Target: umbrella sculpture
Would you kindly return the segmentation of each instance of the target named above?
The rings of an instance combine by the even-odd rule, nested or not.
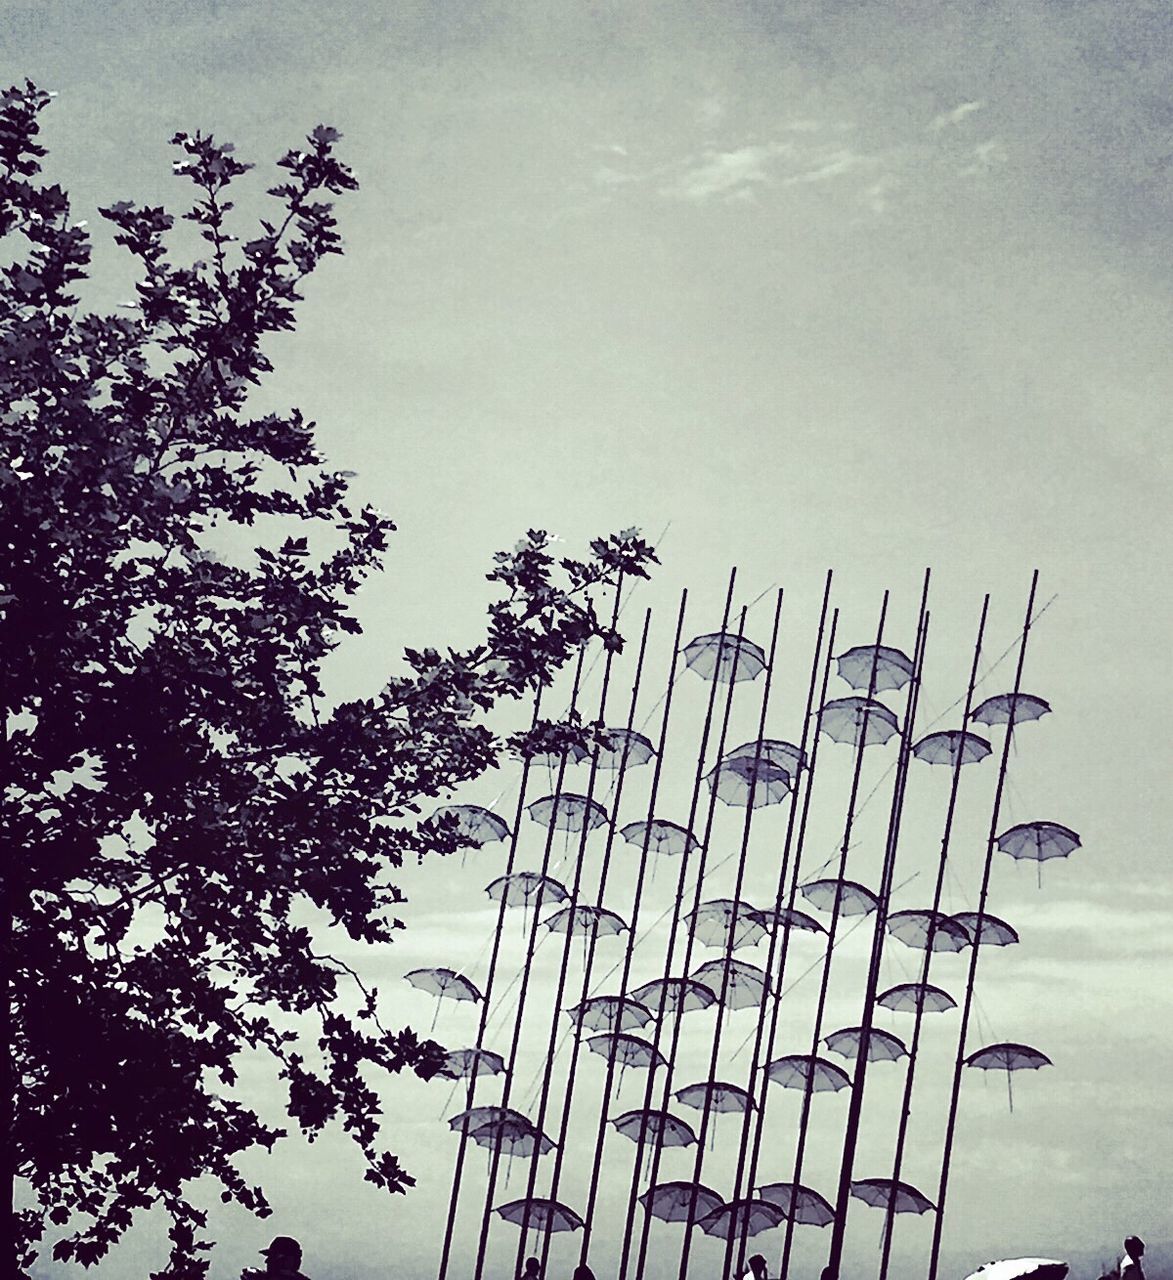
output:
[[[640,1108],[625,1113],[611,1122],[621,1134],[637,1142],[652,1137],[662,1146],[688,1146],[697,1142],[696,1134],[687,1123],[665,1110]]]
[[[593,996],[566,1010],[571,1019],[578,1022],[585,1029],[597,1032],[625,1031],[640,1028],[654,1020],[654,1013],[643,1004],[631,997],[609,996]]]
[[[914,745],[913,754],[919,759],[931,764],[944,764],[955,766],[960,759],[960,764],[977,763],[990,755],[992,749],[989,742],[975,734],[956,730],[929,733]]]
[[[641,1068],[666,1066],[667,1060],[651,1043],[639,1037],[620,1032],[600,1034],[587,1040],[589,1050],[618,1064],[620,1070],[615,1092],[621,1090],[625,1071],[630,1067]]]
[[[777,1206],[765,1200],[751,1198],[737,1200],[712,1211],[697,1220],[697,1225],[707,1234],[728,1240],[731,1234],[750,1237],[780,1225],[785,1221],[785,1215]]]
[[[569,893],[562,883],[548,876],[532,871],[520,871],[501,876],[487,885],[485,891],[491,899],[504,902],[505,906],[522,906],[522,930],[526,932],[531,907],[536,911],[548,904],[555,904],[567,900]]]
[[[799,747],[787,741],[771,739],[758,739],[749,741],[725,753],[723,760],[728,761],[741,758],[763,762],[784,769],[793,780],[807,763],[806,753]]]
[[[899,731],[898,719],[889,708],[874,700],[856,696],[829,701],[818,712],[820,730],[835,742],[851,744],[855,746],[883,744]]]
[[[524,1117],[507,1116],[488,1120],[471,1130],[469,1136],[480,1145],[490,1149],[498,1149],[509,1156],[529,1157],[536,1154],[543,1155],[554,1149],[557,1145]]]
[[[469,1132],[491,1121],[509,1118],[526,1124],[530,1124],[527,1118],[518,1111],[498,1105],[493,1104],[475,1107],[459,1112],[448,1120],[449,1127],[454,1131],[459,1131],[467,1124]]]
[[[676,1091],[673,1096],[682,1104],[698,1110],[719,1113],[737,1112],[742,1114],[754,1109],[754,1103],[746,1090],[738,1085],[716,1080],[711,1080],[686,1086]],[[715,1148],[717,1124],[714,1119],[710,1139],[710,1150]]]
[[[826,929],[812,917],[796,909],[781,907],[777,907],[767,918],[767,922],[781,928],[788,927],[792,930],[815,933],[827,933]]]
[[[760,647],[748,639],[729,633],[718,632],[695,637],[683,650],[687,666],[705,679],[728,683],[755,679],[767,666],[765,653]]]
[[[852,688],[865,690],[872,688],[875,693],[901,689],[912,679],[913,663],[902,651],[888,646],[872,644],[851,648],[836,659],[839,674]]]
[[[456,831],[468,846],[482,847],[486,844],[507,839],[511,834],[510,829],[504,820],[490,810],[481,806],[468,804],[443,806],[435,811],[433,818],[456,818]]]
[[[877,996],[877,1004],[892,1010],[915,1012],[919,1009],[926,1012],[943,1012],[957,1007],[955,1000],[944,990],[929,983],[917,982],[911,982],[896,985]]]
[[[607,813],[600,804],[580,794],[563,792],[538,799],[526,807],[533,820],[547,827],[572,832],[589,831],[605,824],[607,820]]]
[[[709,986],[690,978],[653,979],[632,992],[633,997],[655,1011],[660,1009],[662,1000],[665,1011],[678,1013],[704,1009],[718,1002],[716,995]]]
[[[974,941],[986,945],[1006,946],[1018,943],[1020,939],[1015,929],[1003,920],[987,913],[981,915],[981,935],[979,940],[976,933],[978,926],[979,916],[977,912],[954,913],[952,918],[968,931]]]
[[[834,1221],[834,1211],[829,1202],[811,1188],[787,1182],[778,1182],[759,1187],[757,1192],[761,1198],[776,1205],[786,1217],[797,1223],[822,1227],[829,1225]]]
[[[767,762],[746,757],[722,760],[707,776],[707,780],[717,797],[727,804],[734,806],[758,808],[783,801],[791,791],[791,775],[787,770]]]
[[[833,913],[837,900],[839,913],[846,916],[868,914],[877,908],[878,902],[876,895],[862,885],[850,880],[822,879],[800,886],[801,893],[816,908],[828,913]]]
[[[549,930],[583,937],[583,965],[588,964],[591,941],[600,937],[617,936],[628,928],[627,924],[615,913],[601,907],[585,905],[563,908],[543,922]]]
[[[532,765],[556,769],[565,756],[567,764],[577,764],[588,758],[589,753],[583,745],[576,741],[569,741],[563,746],[536,752],[529,757]]]
[[[935,1207],[919,1190],[907,1183],[885,1178],[870,1178],[851,1181],[851,1194],[873,1207],[900,1213],[923,1213],[933,1211]]]
[[[732,959],[717,959],[705,963],[694,972],[693,977],[710,988],[720,996],[721,986],[725,988],[724,1006],[728,1009],[740,1009],[750,1007],[759,1008],[768,984],[764,971],[757,966]]]
[[[583,1226],[583,1221],[574,1211],[557,1201],[539,1197],[526,1197],[496,1208],[496,1212],[505,1220],[518,1225],[525,1223],[530,1229],[551,1233],[578,1230]]]
[[[703,1184],[685,1181],[670,1181],[658,1184],[639,1196],[638,1201],[651,1215],[667,1222],[686,1221],[691,1214],[693,1220],[721,1207],[723,1203],[722,1197]]]
[[[789,1088],[808,1089],[813,1092],[838,1091],[851,1086],[851,1079],[841,1068],[823,1058],[806,1054],[794,1054],[778,1058],[767,1065],[766,1074],[770,1080]]]
[[[987,699],[971,712],[970,719],[978,723],[990,726],[1024,722],[1038,719],[1051,711],[1050,704],[1043,699],[1026,693],[997,695]]]
[[[1034,1258],[1022,1258],[997,1261],[984,1264],[968,1276],[965,1280],[1065,1280],[1069,1269],[1068,1264],[1057,1260]]]
[[[482,995],[470,980],[450,969],[441,967],[413,970],[404,975],[406,981],[417,988],[441,998],[449,998],[459,1001],[469,1001],[476,1002],[482,1000]],[[439,1009],[438,1000],[430,1029],[434,1029]]]
[[[620,835],[629,843],[642,847],[646,839],[648,849],[655,854],[679,855],[686,852],[691,853],[700,849],[700,843],[693,834],[681,825],[662,819],[653,819],[647,822],[633,822],[621,828]]]
[[[908,946],[920,949],[929,949],[931,933],[931,949],[935,952],[959,952],[971,944],[971,938],[968,930],[954,918],[939,912],[924,910],[904,910],[889,915],[885,924],[890,934]]]
[[[1032,1047],[1018,1043],[1004,1042],[984,1047],[963,1060],[965,1066],[989,1070],[1005,1070],[1007,1074],[1008,1096],[1010,1111],[1013,1112],[1012,1077],[1014,1070],[1037,1069],[1053,1064],[1047,1056]]]
[[[877,1028],[872,1028],[868,1034],[866,1055],[868,1061],[896,1061],[908,1055],[907,1048],[897,1036]],[[829,1051],[853,1060],[857,1057],[863,1031],[863,1027],[847,1027],[834,1032],[825,1037],[824,1041]]]
[[[1047,821],[1038,821],[1016,825],[996,837],[997,848],[1016,859],[1033,859],[1037,861],[1039,882],[1041,888],[1041,866],[1043,861],[1053,858],[1065,857],[1081,845],[1080,837],[1076,832],[1058,823]]]
[[[684,918],[695,941],[705,946],[730,950],[745,946],[753,946],[766,937],[769,932],[764,914],[749,904],[726,899],[714,899],[701,904]]]
[[[598,768],[604,770],[617,770],[623,766],[636,767],[646,764],[656,755],[653,745],[647,737],[637,731],[624,728],[607,728],[602,732],[596,762]]]
[[[475,1076],[500,1074],[506,1070],[504,1059],[499,1055],[486,1049],[467,1048],[448,1051],[445,1062],[438,1075],[453,1079],[469,1078]]]

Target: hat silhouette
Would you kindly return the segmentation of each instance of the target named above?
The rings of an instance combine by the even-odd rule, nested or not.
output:
[[[298,1241],[291,1237],[279,1236],[274,1238],[267,1248],[260,1250],[261,1254],[266,1256],[271,1255],[287,1256],[294,1255],[300,1260],[302,1250]]]

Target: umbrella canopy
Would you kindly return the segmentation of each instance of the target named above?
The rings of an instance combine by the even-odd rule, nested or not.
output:
[[[505,1071],[505,1062],[501,1056],[486,1049],[467,1048],[449,1051],[446,1056],[445,1063],[438,1074],[453,1079],[467,1078],[475,1076],[500,1074]]]
[[[980,940],[977,935],[979,916],[977,912],[954,913],[952,919],[966,929],[974,941],[986,945],[1006,946],[1018,943],[1020,939],[1015,929],[1003,920],[988,913],[983,913],[980,917],[981,921]]]
[[[705,963],[694,972],[693,977],[717,993],[719,1000],[722,987],[726,990],[723,1005],[729,1009],[737,1009],[760,1006],[768,984],[764,971],[759,967],[732,959],[722,960],[718,959]]]
[[[913,746],[913,755],[931,764],[946,764],[952,766],[979,762],[991,754],[992,749],[989,742],[975,734],[957,730],[930,733]]]
[[[757,1192],[761,1198],[776,1205],[786,1217],[797,1223],[825,1227],[834,1221],[834,1211],[829,1202],[811,1188],[787,1182],[778,1182],[759,1187]]]
[[[878,902],[876,895],[862,885],[850,880],[822,879],[799,886],[804,897],[818,909],[830,913],[834,912],[837,902],[839,914],[848,916],[868,914],[877,908]]]
[[[620,832],[625,841],[643,848],[646,840],[647,849],[656,854],[676,855],[695,852],[701,848],[700,843],[692,833],[682,826],[667,820],[657,818],[646,822],[633,822],[623,827]]]
[[[597,768],[605,770],[617,770],[622,767],[637,767],[648,763],[656,754],[651,741],[641,733],[625,728],[614,728],[608,727],[601,732],[596,762]]]
[[[518,1111],[498,1105],[483,1105],[459,1112],[448,1120],[449,1127],[454,1131],[459,1131],[467,1124],[469,1132],[492,1121],[508,1118],[530,1125],[527,1118]]]
[[[989,1070],[1006,1070],[1010,1110],[1013,1111],[1012,1075],[1015,1070],[1036,1069],[1053,1064],[1046,1055],[1027,1045],[1011,1042],[1003,1042],[987,1046],[964,1059],[965,1066]]]
[[[898,649],[887,646],[872,644],[851,648],[836,659],[839,674],[852,688],[866,690],[870,688],[876,693],[901,689],[912,679],[913,667],[911,659]]]
[[[989,1262],[980,1267],[968,1276],[965,1280],[1064,1280],[1068,1273],[1068,1264],[1060,1261],[1037,1258],[1021,1258]]]
[[[607,820],[607,813],[600,804],[580,794],[561,792],[540,799],[527,806],[527,810],[533,820],[546,827],[573,832],[592,830],[605,824]]]
[[[597,1032],[627,1031],[640,1028],[654,1020],[654,1013],[643,1004],[631,997],[609,996],[590,997],[566,1011],[573,1021],[577,1021],[582,1028]]]
[[[588,758],[589,752],[579,741],[569,740],[564,745],[534,752],[529,758],[532,764],[553,769],[558,767],[565,757],[567,764],[577,764]]]
[[[479,1145],[492,1150],[498,1150],[509,1156],[529,1157],[546,1154],[557,1146],[554,1142],[539,1131],[524,1117],[505,1116],[501,1118],[488,1120],[469,1132],[469,1136]]]
[[[821,1057],[803,1054],[796,1054],[779,1057],[767,1065],[766,1074],[770,1080],[789,1088],[808,1089],[814,1092],[827,1091],[838,1091],[851,1086],[851,1079],[841,1068]]]
[[[881,744],[886,742],[900,730],[895,714],[884,705],[872,699],[856,696],[826,702],[819,712],[819,729],[835,742],[849,743],[855,746]]]
[[[911,1011],[942,1012],[957,1007],[956,1002],[947,992],[929,983],[912,982],[895,985],[877,997],[877,1003],[886,1008],[898,1011]]]
[[[646,1141],[649,1136],[656,1139],[661,1146],[687,1146],[697,1142],[696,1135],[690,1126],[684,1121],[665,1110],[640,1108],[627,1112],[612,1122],[620,1133],[634,1141]]]
[[[683,650],[687,666],[703,678],[728,683],[755,679],[767,666],[765,652],[749,639],[726,632],[716,632],[695,637]]]
[[[659,1011],[662,1002],[664,1010],[680,1013],[708,1008],[717,1001],[716,995],[708,985],[690,978],[653,979],[631,993],[636,999],[654,1011]]]
[[[762,760],[755,761],[747,756],[722,760],[707,776],[707,780],[717,797],[728,805],[757,808],[782,802],[791,791],[791,775],[786,769]]]
[[[868,1032],[866,1056],[868,1061],[896,1061],[908,1054],[907,1048],[897,1036],[877,1028],[873,1028]],[[857,1057],[863,1031],[862,1027],[847,1027],[834,1032],[823,1039],[829,1051],[853,1060]]]
[[[931,949],[935,952],[959,952],[972,942],[967,929],[954,918],[943,913],[926,910],[906,910],[890,914],[886,922],[887,930],[896,938],[910,947],[929,950],[931,937]]]
[[[764,914],[747,903],[724,899],[715,899],[703,903],[684,917],[695,941],[707,946],[729,950],[755,945],[769,934]]]
[[[596,1035],[587,1040],[588,1048],[593,1052],[610,1059],[623,1066],[642,1068],[653,1066],[658,1067],[666,1065],[666,1059],[651,1043],[641,1038],[625,1033],[620,1032]]]
[[[1067,856],[1081,844],[1079,834],[1057,822],[1039,821],[1020,824],[1008,829],[996,838],[997,848],[1017,859],[1033,859],[1041,862],[1048,859]]]
[[[576,935],[614,936],[626,930],[628,926],[617,914],[601,907],[585,905],[580,905],[572,908],[563,908],[542,923],[551,931]]]
[[[432,818],[455,818],[457,832],[467,846],[479,847],[491,842],[502,841],[511,836],[510,828],[503,819],[488,809],[477,805],[448,805],[437,809]]]
[[[784,740],[768,739],[758,739],[749,741],[725,753],[724,761],[742,758],[764,762],[785,770],[793,781],[807,764],[807,757],[800,747]]]
[[[698,1219],[697,1224],[707,1234],[728,1240],[731,1235],[750,1237],[780,1225],[785,1221],[785,1215],[777,1206],[763,1199],[751,1198],[738,1200],[721,1206]]]
[[[411,971],[404,975],[406,981],[418,989],[443,998],[475,1002],[482,1000],[482,995],[470,980],[450,969],[444,968],[425,968]]]
[[[767,913],[767,923],[792,930],[816,933],[827,933],[826,929],[812,917],[796,909],[779,907],[771,913]]]
[[[989,726],[1020,723],[1038,719],[1051,711],[1050,704],[1043,699],[1026,693],[997,695],[987,699],[971,712],[970,718],[975,722]]]
[[[693,1221],[721,1207],[723,1203],[722,1197],[703,1184],[686,1181],[670,1181],[658,1184],[639,1196],[637,1201],[653,1216],[668,1222],[686,1221],[691,1215]]]
[[[713,1080],[686,1086],[675,1092],[674,1097],[684,1105],[700,1110],[707,1108],[711,1111],[724,1112],[745,1112],[754,1108],[754,1104],[748,1093],[743,1087],[725,1082]]]
[[[485,892],[494,900],[503,901],[508,906],[539,907],[564,901],[570,896],[564,885],[551,877],[531,871],[520,871],[501,876],[486,886]]]
[[[934,1210],[935,1206],[916,1188],[907,1183],[884,1178],[870,1178],[852,1181],[850,1193],[871,1206],[887,1210],[890,1206],[894,1212],[907,1212],[920,1214]]]
[[[518,1225],[525,1224],[531,1229],[551,1233],[576,1230],[583,1226],[583,1220],[571,1209],[557,1201],[539,1197],[526,1197],[496,1208],[496,1212],[505,1220]]]

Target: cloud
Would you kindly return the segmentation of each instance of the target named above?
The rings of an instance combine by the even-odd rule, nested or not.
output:
[[[931,131],[938,132],[960,123],[970,115],[984,109],[985,103],[981,101],[966,101],[949,110],[936,116],[929,125]]]
[[[972,162],[960,171],[963,176],[968,176],[984,174],[1006,162],[1009,158],[1006,148],[998,138],[992,138],[974,147],[972,151]]]
[[[770,170],[772,162],[793,150],[792,145],[786,142],[772,142],[764,144],[751,144],[728,151],[708,151],[701,162],[689,167],[674,184],[662,189],[662,194],[693,201],[702,201],[717,196],[729,197],[738,194],[743,198],[753,186],[772,182]]]
[[[841,149],[829,153],[815,163],[814,167],[788,177],[785,181],[786,185],[804,184],[824,181],[838,177],[860,167],[875,163],[872,159],[849,149]]]

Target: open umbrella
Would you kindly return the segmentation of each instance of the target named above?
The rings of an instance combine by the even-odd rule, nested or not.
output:
[[[727,761],[740,758],[759,761],[778,767],[786,771],[793,781],[807,764],[806,754],[797,746],[787,741],[772,739],[761,739],[749,741],[725,753],[723,759]]]
[[[439,967],[414,970],[404,975],[406,981],[415,987],[440,998],[448,998],[459,1001],[478,1002],[484,997],[470,980],[448,968]],[[439,1007],[438,1001],[430,1029],[434,1029]]]
[[[732,959],[717,959],[704,964],[694,972],[693,977],[717,993],[719,999],[722,985],[725,989],[724,1008],[729,1009],[740,1009],[750,1007],[760,1007],[768,983],[764,971],[757,966]]]
[[[877,701],[856,696],[826,702],[819,712],[819,729],[835,742],[851,744],[855,746],[883,744],[899,731],[898,719],[891,710]]]
[[[768,930],[764,914],[749,904],[728,899],[715,899],[703,903],[684,917],[695,941],[705,946],[730,950],[745,946],[753,946],[767,936]]]
[[[467,1078],[475,1076],[500,1074],[506,1070],[504,1060],[500,1055],[485,1049],[468,1048],[449,1051],[446,1056],[445,1063],[438,1074],[451,1079]]]
[[[893,913],[887,917],[886,924],[889,933],[908,946],[924,950],[929,948],[931,934],[931,949],[935,952],[959,952],[972,943],[968,930],[954,918],[943,913],[926,910],[905,910]]]
[[[1053,1064],[1046,1055],[1027,1045],[1010,1042],[1000,1042],[979,1050],[964,1060],[964,1065],[981,1069],[1005,1070],[1007,1074],[1008,1095],[1010,1111],[1013,1112],[1012,1077],[1014,1070],[1037,1069]]]
[[[654,1020],[654,1013],[643,1004],[631,997],[609,996],[590,997],[565,1011],[586,1030],[598,1032],[626,1031],[640,1028]]]
[[[791,791],[791,775],[787,770],[762,760],[755,761],[747,756],[722,760],[707,776],[707,780],[717,797],[728,805],[757,808],[782,802]]]
[[[796,909],[779,907],[772,911],[764,913],[767,919],[767,923],[773,926],[814,933],[827,933],[826,929],[812,917]]]
[[[911,982],[895,985],[878,996],[877,1003],[886,1008],[897,1011],[911,1011],[942,1012],[956,1007],[956,1001],[944,990],[929,983],[917,982]]]
[[[829,1202],[811,1188],[787,1182],[777,1182],[758,1187],[758,1196],[776,1205],[786,1217],[797,1223],[824,1227],[834,1222],[834,1211]]]
[[[639,1196],[638,1201],[651,1215],[667,1222],[685,1221],[691,1216],[693,1220],[723,1206],[722,1197],[703,1184],[685,1181],[671,1181],[658,1184]]]
[[[617,1093],[621,1088],[624,1074],[629,1067],[641,1068],[658,1067],[666,1065],[667,1060],[651,1043],[639,1037],[620,1032],[597,1035],[587,1040],[588,1049],[619,1065],[620,1073],[616,1088]]]
[[[687,666],[705,679],[728,683],[755,679],[767,666],[765,652],[751,640],[729,633],[718,632],[695,637],[683,650]]]
[[[728,1240],[731,1235],[750,1237],[780,1225],[785,1221],[785,1215],[777,1206],[763,1199],[749,1198],[727,1203],[698,1219],[697,1224],[705,1234]]]
[[[564,902],[569,896],[566,887],[556,879],[533,871],[520,871],[501,876],[487,885],[485,891],[491,899],[504,902],[506,906],[520,906],[522,910],[523,935],[527,929],[530,907],[536,912],[546,905]]]
[[[836,659],[839,674],[852,688],[866,690],[870,688],[876,693],[900,689],[910,681],[913,673],[913,664],[907,655],[898,649],[882,645],[871,644],[851,648]]]
[[[851,1086],[851,1079],[841,1068],[823,1058],[806,1054],[794,1054],[781,1057],[769,1063],[766,1068],[767,1078],[788,1088],[802,1089],[814,1092],[838,1091]]]
[[[518,1111],[498,1105],[484,1105],[461,1111],[448,1120],[449,1127],[454,1131],[459,1131],[467,1125],[469,1132],[492,1121],[510,1118],[516,1121],[530,1124],[527,1118]]]
[[[907,1183],[885,1178],[870,1178],[852,1181],[850,1193],[871,1206],[900,1213],[905,1212],[920,1214],[934,1210],[935,1206],[919,1190]]]
[[[687,1123],[665,1110],[641,1108],[629,1111],[612,1121],[619,1132],[634,1141],[645,1141],[651,1136],[662,1146],[688,1146],[697,1142],[696,1134]]]
[[[518,1225],[524,1224],[534,1230],[553,1233],[581,1229],[584,1221],[571,1209],[557,1201],[539,1197],[526,1197],[496,1208],[496,1212],[505,1220]]]
[[[981,935],[979,940],[976,933],[980,914],[976,912],[954,913],[952,918],[969,932],[971,938],[976,942],[986,945],[1004,946],[1018,943],[1020,939],[1015,929],[1003,920],[988,913],[981,914]]]
[[[989,742],[975,734],[957,730],[950,730],[931,733],[924,737],[913,746],[913,754],[919,759],[931,764],[945,764],[954,766],[959,762],[963,764],[980,762],[992,753]]]
[[[754,1104],[748,1093],[743,1087],[721,1081],[712,1080],[686,1086],[676,1091],[674,1095],[682,1104],[700,1110],[707,1108],[712,1111],[725,1112],[745,1112],[753,1109]]]
[[[800,891],[807,900],[818,909],[830,913],[834,912],[837,901],[839,913],[846,916],[869,914],[877,908],[878,902],[876,895],[862,885],[850,880],[822,879],[800,886]]]
[[[533,820],[547,827],[572,832],[580,832],[585,829],[592,830],[605,824],[607,820],[607,813],[600,804],[580,794],[563,792],[538,799],[526,807]]]
[[[990,726],[1025,722],[1038,719],[1051,711],[1050,704],[1043,699],[1026,693],[996,695],[987,699],[971,712],[970,719],[978,723]]]
[[[896,1061],[908,1054],[907,1048],[897,1036],[877,1028],[871,1028],[868,1034],[866,1055],[868,1061]],[[853,1060],[857,1057],[863,1031],[862,1027],[849,1027],[835,1031],[823,1039],[829,1051]]]
[[[549,1137],[539,1132],[525,1117],[504,1116],[500,1118],[487,1120],[469,1134],[477,1144],[490,1149],[498,1149],[508,1156],[530,1157],[535,1154],[544,1155],[557,1146]]]
[[[597,768],[605,770],[617,770],[622,767],[637,767],[648,763],[656,754],[651,741],[641,733],[625,728],[609,728],[602,730],[596,761]]]
[[[1081,844],[1079,834],[1057,822],[1037,821],[1016,825],[996,837],[997,848],[1017,859],[1037,860],[1039,881],[1041,888],[1041,863],[1051,858],[1066,857]]]
[[[572,908],[568,907],[563,908],[542,922],[550,931],[578,935],[616,936],[629,927],[616,913],[598,906],[580,905]]]
[[[700,849],[700,843],[692,833],[682,826],[667,820],[657,818],[646,822],[637,821],[625,825],[620,832],[624,840],[642,848],[646,840],[648,849],[654,854],[680,855],[686,852],[691,853]]]
[[[704,1009],[716,1003],[717,997],[709,986],[690,978],[653,979],[635,990],[631,995],[655,1012],[660,1010],[662,1001],[664,1010],[678,1013]]]
[[[542,751],[536,751],[529,757],[532,764],[556,770],[565,756],[567,764],[579,764],[588,757],[589,753],[583,745],[576,741],[570,740],[560,747],[555,747]]]
[[[488,843],[505,840],[512,833],[504,820],[490,810],[481,806],[468,804],[443,806],[435,811],[433,818],[455,818],[457,833],[468,846],[480,847]]]
[[[983,1265],[969,1275],[965,1280],[1065,1280],[1069,1269],[1068,1264],[1055,1260],[1036,1258],[1021,1258],[989,1262]]]

